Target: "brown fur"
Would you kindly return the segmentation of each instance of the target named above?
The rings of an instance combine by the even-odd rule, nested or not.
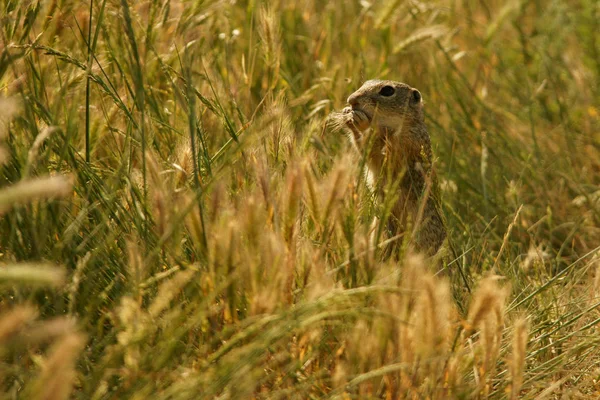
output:
[[[421,96],[417,90],[403,83],[392,81],[369,80],[346,100],[351,105],[343,110],[344,121],[352,133],[351,139],[358,151],[366,155],[370,186],[379,194],[380,198],[385,196],[384,189],[396,182],[399,186],[398,199],[392,209],[388,226],[392,235],[404,233],[410,225],[413,248],[433,256],[438,251],[446,236],[446,231],[439,207],[437,184],[432,167],[432,153],[430,137],[425,126]],[[381,89],[387,86],[393,87],[393,94],[385,96]]]

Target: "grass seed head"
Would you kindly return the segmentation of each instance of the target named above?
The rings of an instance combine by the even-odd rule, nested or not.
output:
[[[154,153],[148,150],[145,155],[148,175],[149,179],[148,183],[149,195],[151,199],[152,209],[158,235],[163,236],[167,228],[168,220],[170,222],[174,207],[168,204],[172,204],[172,193],[169,194],[165,186],[163,175]]]
[[[48,199],[56,197],[64,197],[72,193],[73,177],[66,175],[58,175],[49,177],[36,178],[25,180],[8,187],[0,189],[0,216],[15,204],[27,203],[36,200]]]
[[[190,270],[178,271],[171,279],[170,279],[160,284],[157,294],[148,308],[148,312],[152,318],[157,318],[164,310],[168,309],[171,302],[192,279],[194,275],[194,271]]]
[[[20,110],[20,105],[16,98],[12,98],[0,97],[0,141],[6,137],[8,130],[8,125]]]
[[[30,306],[18,306],[11,310],[3,313],[0,316],[0,344],[4,345],[17,334],[20,332],[37,317],[38,313],[36,309]]]
[[[175,152],[175,159],[171,166],[176,170],[174,184],[176,189],[181,189],[186,187],[194,175],[194,167],[193,163],[194,157],[190,145],[187,141],[180,144]]]
[[[507,287],[501,287],[498,283],[502,277],[495,275],[483,279],[473,296],[469,310],[467,321],[470,330],[477,329],[485,319],[490,317],[496,321],[500,321],[504,313],[504,307],[508,292]]]
[[[28,165],[33,165],[35,162],[37,155],[38,157],[39,150],[44,142],[54,133],[60,130],[60,128],[56,126],[52,126],[50,127],[46,127],[41,131],[39,135],[37,135],[28,153]]]
[[[71,317],[59,317],[51,319],[37,322],[25,333],[24,338],[29,344],[43,343],[47,343],[63,337],[76,331],[77,327],[77,321]]]
[[[278,15],[272,8],[267,7],[263,7],[260,12],[259,17],[259,33],[263,50],[267,65],[274,69],[278,69],[281,56],[281,34],[279,22],[277,19]]]
[[[139,245],[133,240],[127,241],[128,264],[127,262],[128,279],[132,287],[133,292],[137,293],[141,290],[140,286],[144,279],[146,279],[147,272],[144,265],[139,247]]]
[[[327,121],[327,126],[334,132],[338,132],[345,131],[347,126],[352,120],[352,113],[337,112],[333,112],[328,115]]]
[[[285,199],[283,203],[284,221],[284,236],[289,245],[292,241],[296,232],[297,220],[298,220],[302,196],[303,183],[303,170],[297,165],[290,168],[287,175],[287,187],[284,193]]]
[[[430,276],[426,276],[421,279],[421,292],[417,301],[415,314],[416,318],[415,322],[415,337],[417,341],[416,351],[423,357],[427,357],[438,356],[446,352],[448,344],[448,330],[450,326],[450,309],[452,302],[449,289],[447,282],[438,280]]]
[[[480,381],[480,392],[487,393],[491,390],[489,379],[491,379],[499,355],[504,325],[505,302],[509,293],[509,289],[498,284],[501,277],[497,276],[489,276],[481,281],[479,286],[474,294],[469,311],[467,321],[468,326],[467,333],[472,334],[476,329],[480,329],[480,336],[479,347],[483,356],[479,363]]]
[[[0,265],[0,284],[17,284],[26,286],[57,287],[62,286],[65,280],[65,271],[63,268],[49,264],[23,263],[16,263],[18,264]]]
[[[77,377],[76,366],[76,362],[85,345],[86,340],[84,336],[78,333],[69,333],[52,346],[49,357],[45,360],[40,374],[33,384],[33,394],[31,398],[49,400],[66,400],[70,398]]]
[[[511,392],[511,399],[518,399],[524,377],[526,352],[528,337],[529,324],[526,318],[518,318],[514,325],[512,345],[512,353],[509,360],[509,367],[511,379],[511,384],[510,388]]]

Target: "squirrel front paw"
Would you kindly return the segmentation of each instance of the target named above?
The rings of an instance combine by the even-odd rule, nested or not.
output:
[[[353,109],[352,107],[348,106],[342,110],[342,114],[350,114],[352,117],[352,119],[348,119],[348,124],[362,132],[370,127],[370,123],[369,119],[366,113],[361,110],[357,109]]]

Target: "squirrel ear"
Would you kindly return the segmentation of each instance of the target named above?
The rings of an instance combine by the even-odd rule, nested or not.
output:
[[[413,89],[412,92],[412,99],[414,103],[418,104],[421,100],[422,97],[420,93],[417,89]]]

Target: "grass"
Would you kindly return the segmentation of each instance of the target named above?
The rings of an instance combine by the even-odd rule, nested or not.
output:
[[[4,1],[0,2],[0,376],[3,399],[242,399],[459,398],[522,399],[597,398],[600,357],[598,329],[600,321],[600,9],[594,0],[381,2],[179,1]],[[395,262],[371,247],[370,231],[374,217],[385,218],[387,205],[378,203],[365,186],[362,161],[343,135],[327,126],[328,115],[343,108],[347,96],[370,77],[405,81],[422,92],[454,257],[446,260],[442,274],[432,262],[408,253]]]

